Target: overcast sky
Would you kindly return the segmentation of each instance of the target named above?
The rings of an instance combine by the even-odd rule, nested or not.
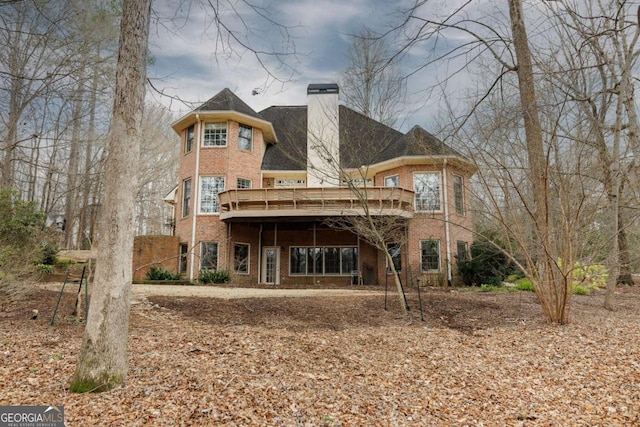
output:
[[[272,105],[306,105],[306,88],[309,83],[322,83],[337,82],[338,77],[347,65],[346,55],[351,42],[350,35],[358,32],[366,25],[375,31],[384,32],[399,19],[398,9],[412,0],[253,0],[255,4],[264,5],[268,17],[289,28],[288,33],[259,17],[255,10],[249,10],[246,4],[232,0],[244,22],[244,26],[238,18],[238,14],[228,8],[221,9],[222,22],[237,32],[242,41],[259,50],[272,51],[285,51],[295,45],[296,55],[283,57],[284,68],[274,57],[261,56],[266,67],[286,82],[280,83],[269,77],[254,55],[238,47],[238,41],[230,48],[212,23],[211,9],[206,0],[156,0],[153,4],[155,18],[152,27],[150,50],[154,62],[149,69],[149,76],[154,86],[165,93],[199,105],[227,86],[257,112]],[[415,76],[409,82],[409,94],[417,94],[408,99],[405,115],[396,127],[405,131],[417,124],[432,132],[438,101],[421,92],[439,78],[432,69]],[[191,109],[181,103],[153,94],[155,98],[175,111],[184,114]],[[405,58],[405,67],[411,67],[411,62],[430,54],[431,46],[426,45]],[[450,6],[458,0],[434,0],[429,7]],[[450,47],[442,44],[437,47],[443,49]],[[245,26],[252,28],[250,32],[245,31]],[[261,93],[253,95],[255,88]],[[283,35],[291,39],[283,41]]]

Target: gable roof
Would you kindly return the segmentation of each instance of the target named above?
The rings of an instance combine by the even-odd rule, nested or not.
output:
[[[261,118],[259,114],[257,113],[229,89],[225,87],[224,89],[198,107],[193,111],[234,111],[257,118]]]

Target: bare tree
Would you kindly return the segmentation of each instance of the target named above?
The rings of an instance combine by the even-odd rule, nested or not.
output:
[[[376,34],[370,28],[365,28],[359,34],[352,36],[352,42],[347,55],[348,66],[341,75],[340,84],[343,100],[347,106],[365,115],[389,126],[394,126],[402,109],[406,93],[406,84],[401,74],[397,64],[393,63],[385,39]]]
[[[636,168],[632,159],[640,149],[639,126],[634,98],[634,85],[632,73],[637,63],[640,32],[634,10],[635,2],[615,1],[580,4],[564,0],[555,5],[551,18],[558,22],[557,28],[563,40],[572,42],[562,44],[559,52],[562,59],[548,72],[559,91],[569,94],[588,119],[591,127],[590,138],[584,143],[596,146],[600,161],[601,181],[608,194],[611,228],[609,235],[610,247],[608,251],[610,274],[605,305],[608,309],[613,309],[613,300],[616,283],[632,284],[629,249],[623,208],[635,205],[635,196],[624,201],[623,187],[625,182],[634,183],[629,178]]]
[[[127,372],[127,343],[130,301],[132,251],[133,245],[135,202],[138,181],[137,166],[139,161],[145,91],[148,42],[151,8],[151,0],[125,0],[123,4],[112,120],[105,164],[104,193],[98,228],[98,260],[95,271],[93,292],[81,349],[70,387],[75,392],[100,391],[107,390],[124,382]],[[227,37],[226,47],[237,46],[248,49],[249,45],[239,32],[230,30],[221,19],[221,3],[209,2],[219,37]],[[246,2],[247,6],[273,25],[274,21],[267,18],[265,11]],[[251,50],[259,60],[269,52]],[[240,13],[233,4],[225,4],[240,17]],[[274,56],[280,58],[277,51]]]
[[[128,370],[127,353],[127,332],[129,319],[134,208],[137,185],[137,175],[136,168],[139,156],[146,81],[147,51],[150,19],[151,1],[125,0],[123,4],[115,98],[105,174],[106,184],[103,208],[98,232],[100,240],[91,304],[77,365],[71,383],[71,389],[75,392],[100,391],[107,390],[124,382]]]
[[[171,213],[171,208],[163,200],[164,196],[174,187],[177,179],[177,174],[179,151],[179,139],[173,131],[164,124],[174,121],[171,114],[165,110],[153,105],[148,104],[145,109],[145,117],[142,135],[144,150],[142,150],[138,169],[138,185],[136,201],[136,213],[135,228],[136,234],[168,234],[172,229],[167,225]]]
[[[415,46],[438,42],[443,36],[452,32],[462,36],[462,40],[445,51],[434,51],[419,67],[428,67],[439,61],[448,60],[459,67],[448,75],[454,76],[468,68],[468,61],[460,61],[461,58],[491,58],[494,64],[495,76],[479,96],[470,113],[457,122],[457,128],[465,124],[492,92],[502,88],[505,76],[515,72],[520,102],[518,106],[524,128],[526,169],[522,171],[520,187],[513,189],[524,203],[522,212],[529,217],[532,226],[528,233],[529,239],[513,239],[515,247],[524,258],[520,265],[532,281],[546,317],[550,322],[564,324],[569,322],[571,290],[574,255],[572,243],[577,236],[556,233],[560,231],[568,232],[567,227],[558,227],[568,223],[561,209],[553,209],[561,204],[551,189],[552,181],[549,166],[551,161],[553,132],[544,134],[540,118],[533,59],[527,34],[521,0],[508,0],[508,28],[480,19],[473,19],[466,10],[472,2],[468,1],[456,6],[449,6],[450,11],[440,17],[427,6],[433,4],[428,0],[416,2],[406,15],[406,20],[398,27],[409,35],[397,55],[401,56]]]

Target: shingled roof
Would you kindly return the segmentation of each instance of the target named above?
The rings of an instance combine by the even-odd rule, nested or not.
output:
[[[261,170],[302,170],[306,169],[307,132],[307,106],[272,106],[260,112],[260,116],[265,120],[271,122],[278,136],[278,140],[277,144],[267,146],[263,159]]]
[[[228,88],[224,88],[224,89],[204,103],[199,107],[194,110],[197,111],[234,111],[257,118],[261,118],[262,117],[243,101]]]
[[[351,168],[378,163],[400,157],[425,155],[440,156],[455,156],[466,160],[465,156],[453,149],[419,126],[413,128],[405,134],[361,114],[347,107],[339,105],[339,130],[341,167]],[[263,158],[262,170],[302,170],[306,169],[307,141],[307,106],[272,106],[259,113],[262,118],[272,123],[279,137],[278,144],[268,147]]]

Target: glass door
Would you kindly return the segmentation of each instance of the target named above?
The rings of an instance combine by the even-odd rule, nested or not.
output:
[[[264,283],[277,285],[280,284],[280,252],[279,247],[264,247],[262,257],[262,279]]]

